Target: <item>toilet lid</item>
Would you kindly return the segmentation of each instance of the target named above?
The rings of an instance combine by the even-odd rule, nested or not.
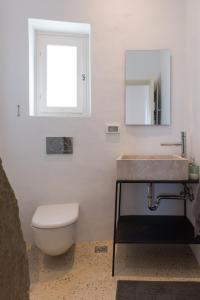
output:
[[[63,227],[71,224],[77,221],[79,212],[79,204],[77,203],[72,203],[68,204],[47,205],[40,206],[38,207],[35,212],[32,219],[32,225],[33,227],[42,228],[54,228]]]

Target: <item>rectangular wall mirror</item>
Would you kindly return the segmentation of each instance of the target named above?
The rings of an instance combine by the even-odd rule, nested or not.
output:
[[[169,50],[144,50],[140,51],[136,50],[128,50],[126,51],[125,89],[126,96],[125,103],[125,121],[126,125],[170,125],[171,109],[170,104],[170,64],[170,54]]]

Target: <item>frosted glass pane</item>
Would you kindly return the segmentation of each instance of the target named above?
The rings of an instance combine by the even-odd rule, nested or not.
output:
[[[47,48],[47,107],[77,107],[77,48],[73,46],[57,45],[48,45]]]

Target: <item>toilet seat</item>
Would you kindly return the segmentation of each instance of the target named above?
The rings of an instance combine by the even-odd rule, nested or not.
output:
[[[70,225],[76,222],[78,218],[79,210],[79,204],[77,203],[70,203],[66,204],[46,205],[39,206],[36,210],[34,216],[33,214],[32,222],[32,226],[40,229],[45,228],[43,229],[55,228],[66,227],[64,226]]]

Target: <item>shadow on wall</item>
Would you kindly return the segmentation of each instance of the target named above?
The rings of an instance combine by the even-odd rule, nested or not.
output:
[[[19,212],[16,198],[7,178],[2,166],[1,159],[0,162],[0,239],[1,243],[0,248],[0,287],[1,299],[8,300],[6,299],[25,300],[29,300],[29,280],[28,263],[26,250],[26,246],[23,238],[19,216]]]

